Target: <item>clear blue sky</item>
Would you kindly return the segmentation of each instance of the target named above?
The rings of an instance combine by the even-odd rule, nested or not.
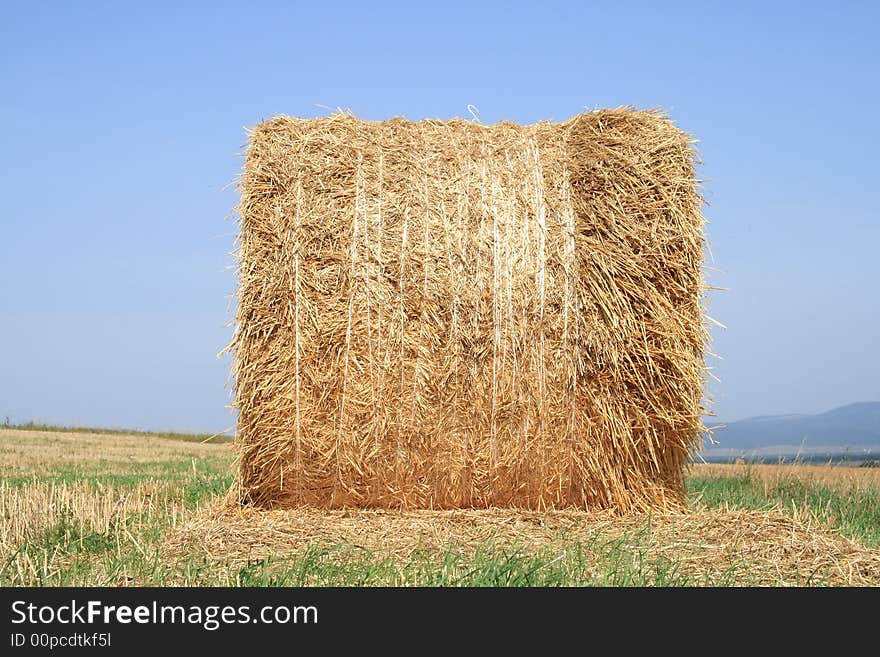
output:
[[[278,113],[311,117],[341,106],[369,119],[468,116],[467,105],[477,106],[483,122],[564,119],[586,108],[626,104],[662,108],[700,140],[714,270],[708,281],[729,290],[711,296],[711,313],[729,329],[714,331],[714,349],[724,360],[708,359],[722,383],[713,385],[716,412],[725,420],[766,413],[821,411],[851,401],[880,399],[878,341],[880,261],[880,165],[878,3],[616,3],[602,2],[454,3],[181,3],[3,3],[0,13],[0,50],[3,250],[0,265],[0,416],[72,424],[217,431],[234,425],[226,383],[230,360],[215,358],[230,336],[228,302],[236,283],[229,256],[236,226],[227,218],[237,198],[234,188],[223,190],[240,168],[245,127]]]

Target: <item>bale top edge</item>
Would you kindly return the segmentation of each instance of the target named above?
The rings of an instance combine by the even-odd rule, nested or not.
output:
[[[632,106],[620,106],[613,108],[599,108],[578,113],[566,119],[559,121],[548,119],[526,124],[506,119],[489,124],[485,124],[478,121],[459,117],[453,117],[449,119],[431,118],[412,120],[400,115],[382,120],[370,120],[361,118],[349,111],[337,110],[327,115],[308,118],[277,114],[245,129],[250,135],[259,130],[277,128],[293,125],[346,122],[354,122],[362,125],[375,127],[396,125],[421,126],[466,126],[472,129],[485,129],[489,131],[498,128],[518,128],[522,129],[538,127],[551,128],[566,128],[584,119],[593,119],[605,116],[609,118],[626,119],[655,124],[663,124],[667,127],[683,132],[669,116],[667,112],[660,108],[638,109]]]

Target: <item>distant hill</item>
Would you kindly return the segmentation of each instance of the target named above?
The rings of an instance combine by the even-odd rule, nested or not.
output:
[[[715,446],[705,445],[711,450],[748,450],[773,446],[837,447],[862,446],[880,446],[880,402],[861,402],[847,405],[817,415],[778,415],[754,417],[730,423],[713,431],[713,437],[719,444]]]

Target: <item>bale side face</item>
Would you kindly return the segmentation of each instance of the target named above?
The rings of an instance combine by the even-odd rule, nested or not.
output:
[[[584,114],[559,124],[481,126],[461,120],[371,123],[341,114],[310,120],[276,118],[254,128],[241,184],[237,328],[233,342],[239,454],[238,477],[244,501],[261,506],[294,505],[433,508],[505,506],[610,508],[624,512],[683,505],[682,469],[701,438],[704,331],[702,308],[703,221],[690,140],[659,114],[618,109]]]

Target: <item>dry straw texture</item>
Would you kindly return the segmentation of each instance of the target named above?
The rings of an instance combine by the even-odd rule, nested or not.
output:
[[[241,499],[260,506],[448,508],[502,506],[603,508],[623,512],[683,505],[682,469],[699,441],[705,336],[702,302],[703,221],[691,140],[659,113],[616,109],[583,114],[561,123],[481,125],[461,120],[367,122],[342,113],[319,119],[274,118],[253,129],[241,182],[237,329],[233,340]]]
[[[651,571],[651,564],[674,563],[678,575],[706,585],[822,585],[873,586],[880,584],[880,551],[845,538],[808,515],[786,513],[781,510],[700,509],[688,514],[631,515],[623,519],[606,512],[594,514],[578,510],[528,511],[509,509],[392,511],[384,510],[319,510],[308,508],[263,511],[219,504],[188,519],[165,537],[162,557],[170,562],[196,553],[208,560],[242,566],[261,559],[297,558],[309,547],[330,550],[341,562],[360,552],[405,559],[422,550],[440,554],[450,550],[468,557],[489,546],[509,552],[534,553],[557,549],[564,560],[566,550],[578,545],[580,557],[597,576],[606,568],[616,549],[632,558],[632,567]]]

